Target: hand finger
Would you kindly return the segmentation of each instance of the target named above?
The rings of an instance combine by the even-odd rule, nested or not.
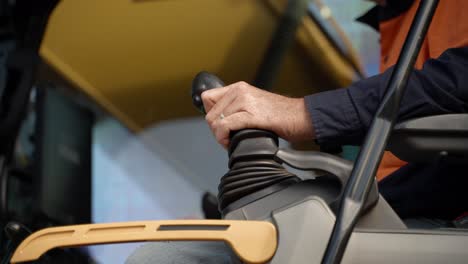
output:
[[[206,120],[210,123],[214,122],[217,119],[222,115],[227,116],[239,111],[245,108],[245,103],[241,102],[241,100],[236,100],[241,96],[246,94],[247,92],[246,88],[250,86],[244,82],[237,82],[229,86],[228,85],[229,89],[224,95],[211,109],[206,118]],[[231,105],[233,104],[237,102],[237,104]]]
[[[206,91],[201,94],[203,104],[204,104],[205,111],[208,113],[215,104],[225,96],[227,92],[228,92],[233,88],[239,86],[239,81],[238,83],[234,83],[224,87],[217,88],[211,89]]]
[[[201,97],[205,108],[205,111],[208,113],[211,109],[226,93],[232,89],[239,89],[239,88],[247,85],[247,83],[243,82],[237,82],[227,86],[208,90],[202,93]]]
[[[237,112],[223,119],[219,119],[214,122],[211,128],[218,142],[225,147],[229,146],[228,145],[230,140],[229,136],[231,131],[235,131],[247,128],[255,128],[253,120],[252,115],[247,112]]]
[[[204,91],[201,95],[202,101],[206,112],[208,113],[211,109],[225,94],[230,88],[229,86],[224,86],[226,87],[222,87],[208,90]]]
[[[214,122],[218,119],[220,118],[221,114],[226,115],[223,110],[231,104],[231,103],[235,101],[237,94],[234,89],[232,89],[227,92],[224,95],[221,99],[219,99],[206,115],[206,119],[208,122],[210,124]]]

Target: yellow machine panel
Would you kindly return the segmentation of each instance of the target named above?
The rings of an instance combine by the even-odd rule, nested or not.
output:
[[[192,107],[189,90],[193,76],[202,69],[215,73],[228,83],[241,80],[252,81],[267,48],[285,5],[285,0],[71,0],[62,0],[51,15],[39,54],[49,66],[134,131],[138,131],[161,120],[190,116],[197,113]],[[306,17],[297,33],[296,42],[286,56],[275,86],[275,92],[293,95],[302,95],[320,90],[334,88],[348,84],[354,77],[355,73],[351,66],[343,61],[312,20]]]

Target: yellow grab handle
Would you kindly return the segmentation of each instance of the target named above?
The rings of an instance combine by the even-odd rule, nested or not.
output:
[[[37,260],[41,255],[54,248],[92,245],[112,243],[139,242],[148,241],[224,241],[229,244],[238,257],[246,263],[265,263],[273,257],[277,247],[277,236],[275,226],[269,222],[261,221],[239,221],[217,220],[173,220],[169,221],[148,221],[79,225],[48,228],[33,233],[22,242],[16,250],[10,263],[16,263]]]

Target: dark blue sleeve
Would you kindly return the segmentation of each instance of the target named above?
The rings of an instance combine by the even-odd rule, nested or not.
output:
[[[331,144],[357,144],[361,143],[384,95],[387,83],[393,70],[393,66],[383,73],[357,82],[346,88],[305,96],[306,105],[310,114],[315,131],[317,142],[322,145]],[[441,114],[458,113],[468,113],[468,47],[448,49],[439,58],[428,60],[424,65],[422,70],[413,70],[408,81],[408,85],[399,110],[399,121],[417,117]]]

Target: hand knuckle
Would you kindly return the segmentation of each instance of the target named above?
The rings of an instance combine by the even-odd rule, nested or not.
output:
[[[226,92],[226,96],[229,96],[230,97],[236,94],[238,89],[230,89]]]
[[[208,114],[205,115],[205,120],[209,123],[211,119],[210,116],[209,112]]]
[[[201,96],[202,100],[205,101],[209,99],[210,97],[210,95],[209,91],[206,91],[202,93]]]
[[[223,119],[224,120],[219,120],[216,122],[217,128],[221,130],[226,128],[227,126],[227,124],[225,120]]]
[[[210,123],[210,128],[214,131],[216,131],[218,128],[218,123],[216,120]]]
[[[239,81],[237,87],[238,85],[238,90],[245,92],[247,89],[248,91],[249,85],[249,84],[244,81]]]

